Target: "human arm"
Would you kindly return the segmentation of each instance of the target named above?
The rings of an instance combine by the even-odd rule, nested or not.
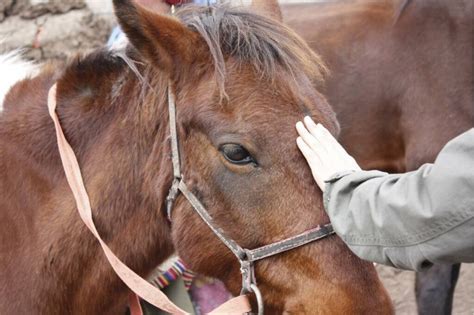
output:
[[[420,270],[428,267],[433,263],[474,262],[474,128],[449,142],[440,153],[434,164],[427,164],[415,171],[403,174],[389,174],[376,171],[359,171],[349,167],[342,166],[339,173],[325,178],[324,195],[325,207],[336,232],[356,255],[364,259],[405,269]],[[305,139],[303,146],[300,139],[298,145],[308,160],[314,160],[317,154],[320,162],[309,162],[316,180],[320,172],[315,167],[333,169],[335,157],[345,154],[334,150],[336,140],[328,140],[328,135],[323,133],[320,137],[316,134],[320,145],[326,148],[312,149]],[[331,159],[327,153],[328,150],[333,153]],[[319,151],[321,156],[314,152]]]

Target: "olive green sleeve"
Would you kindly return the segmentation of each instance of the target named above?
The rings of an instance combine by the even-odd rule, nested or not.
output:
[[[433,164],[427,164],[415,171],[402,174],[389,174],[377,171],[366,171],[337,174],[327,181],[324,197],[325,207],[336,232],[345,242],[355,254],[364,259],[404,269],[421,270],[430,266],[434,263],[474,262],[474,128],[447,143]]]

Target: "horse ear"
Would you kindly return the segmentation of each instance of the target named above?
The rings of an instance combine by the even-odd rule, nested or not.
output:
[[[201,40],[198,34],[188,29],[179,21],[172,17],[155,13],[133,2],[133,0],[113,0],[115,12],[120,25],[131,43],[147,60],[159,68],[171,74],[178,68],[186,65],[190,65],[196,58],[196,49],[201,44]]]
[[[284,21],[283,20],[280,6],[278,2],[278,0],[252,0],[252,2],[251,7],[264,16],[266,16],[274,19],[280,22]]]

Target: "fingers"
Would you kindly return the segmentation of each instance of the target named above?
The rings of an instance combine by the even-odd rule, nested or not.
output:
[[[337,149],[341,148],[343,150],[339,143],[337,141],[330,133],[322,124],[317,124],[313,121],[311,117],[307,116],[304,118],[304,122],[306,126],[312,135],[322,144],[323,144],[326,149],[327,150],[332,147],[334,148],[332,149]]]
[[[325,189],[325,176],[321,175],[324,173],[324,168],[322,162],[320,158],[308,145],[301,137],[298,137],[296,141],[298,147],[307,161],[311,169],[314,178],[317,184],[323,192]]]
[[[321,152],[321,150],[325,150],[324,145],[320,142],[318,138],[317,138],[312,134],[308,131],[302,122],[298,122],[296,125],[296,128],[300,136],[304,141],[313,151],[317,152]]]
[[[303,119],[306,126],[311,133],[316,139],[318,141],[323,145],[327,152],[331,150],[335,150],[338,154],[338,156],[343,156],[348,155],[347,151],[346,151],[333,135],[321,124],[317,124],[313,121],[311,117],[307,116]]]
[[[300,137],[298,137],[297,140],[297,145],[300,150],[303,154],[308,163],[312,166],[316,163],[320,163],[320,159],[317,155],[307,143]]]
[[[312,156],[313,153],[311,149],[304,141],[301,137],[299,137],[296,139],[297,145],[298,147],[306,159],[310,164]]]
[[[316,125],[316,124],[309,116],[305,116],[304,118],[304,122],[309,131],[314,135],[317,135],[318,133],[318,126],[323,126],[320,124]]]
[[[346,151],[342,146],[323,125],[317,124],[309,117],[304,117],[304,125],[301,121],[296,124],[296,128],[300,136],[297,140],[298,146],[308,162],[313,172],[313,176],[320,187],[324,190],[324,181],[334,174],[345,171],[352,170],[361,170],[357,163]]]
[[[328,144],[334,147],[339,153],[343,154],[347,154],[346,150],[342,147],[342,146],[332,134],[321,124],[319,124],[320,126],[322,137],[326,140]]]
[[[329,148],[333,149],[337,153],[337,157],[344,161],[342,162],[352,169],[357,170],[361,170],[360,166],[357,163],[353,157],[349,155],[342,145],[332,135],[322,124],[317,124],[317,132],[318,140]],[[305,124],[307,120],[314,125],[315,125],[314,121],[310,117],[306,116],[305,119]]]

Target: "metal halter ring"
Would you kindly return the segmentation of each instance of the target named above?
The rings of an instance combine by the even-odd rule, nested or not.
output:
[[[264,307],[263,298],[261,293],[256,284],[251,284],[250,287],[251,290],[255,295],[257,302],[257,314],[259,315],[263,315],[264,313]]]
[[[255,274],[253,261],[249,260],[249,256],[247,254],[246,257],[239,259],[241,265],[240,269],[242,276],[242,284],[241,295],[250,293],[254,293],[257,301],[257,308],[258,306],[257,313],[259,315],[264,315],[264,307],[263,298],[261,293],[257,286]]]

